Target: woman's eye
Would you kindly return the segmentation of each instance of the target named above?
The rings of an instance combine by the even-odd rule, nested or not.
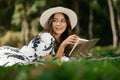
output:
[[[53,19],[53,22],[57,22],[57,20]]]
[[[61,22],[66,22],[66,20],[61,20]]]
[[[61,20],[53,19],[53,22],[61,22],[65,23],[67,21],[65,20]]]

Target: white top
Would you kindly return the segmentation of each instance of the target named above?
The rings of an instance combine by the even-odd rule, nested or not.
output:
[[[55,40],[51,34],[45,32],[43,33],[39,33],[36,37],[31,40],[27,46],[24,46],[20,49],[8,46],[4,46],[0,47],[0,66],[9,66],[13,65],[17,63],[22,63],[24,64],[28,62],[32,62],[38,59],[39,58],[41,58],[46,55],[50,54],[55,55],[54,48]]]

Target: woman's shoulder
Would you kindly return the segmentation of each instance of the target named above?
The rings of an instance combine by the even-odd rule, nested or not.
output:
[[[43,36],[52,36],[50,33],[46,32],[41,32],[37,34],[40,36],[42,35]]]
[[[37,35],[41,38],[53,38],[53,37],[50,33],[46,32],[41,32]]]
[[[47,42],[52,40],[52,41],[56,40],[54,38],[50,33],[46,32],[40,32],[38,35],[41,40]]]

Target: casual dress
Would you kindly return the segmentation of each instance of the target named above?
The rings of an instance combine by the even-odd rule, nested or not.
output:
[[[50,54],[54,56],[55,54],[54,50],[55,40],[49,33],[43,32],[45,33],[39,33],[36,37],[31,40],[27,46],[23,46],[21,49],[8,46],[4,46],[0,47],[0,66],[11,66],[17,63],[27,64],[25,63],[29,62],[33,62],[37,60],[39,58],[41,58],[46,55]]]

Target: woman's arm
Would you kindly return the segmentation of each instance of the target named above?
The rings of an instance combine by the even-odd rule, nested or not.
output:
[[[58,49],[57,53],[55,57],[60,58],[63,56],[65,49],[65,47],[69,44],[74,44],[78,38],[78,36],[76,35],[70,35],[68,38],[63,41]]]
[[[48,59],[52,58],[52,56],[53,55],[49,54],[45,56],[43,56],[43,58]]]
[[[63,44],[62,43],[58,49],[57,53],[55,57],[60,58],[63,56],[65,48],[65,45]]]

